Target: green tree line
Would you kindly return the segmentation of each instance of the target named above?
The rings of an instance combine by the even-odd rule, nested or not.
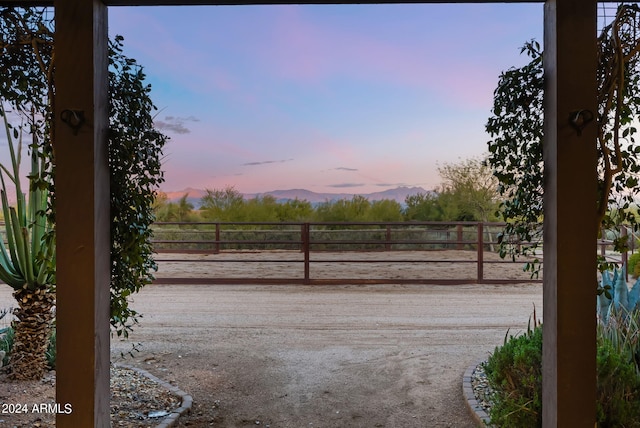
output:
[[[356,195],[351,198],[329,201],[314,205],[307,201],[297,199],[280,202],[269,194],[252,199],[244,199],[242,194],[232,186],[221,189],[206,189],[206,195],[200,199],[200,207],[197,211],[188,200],[186,194],[177,202],[169,201],[166,195],[160,193],[155,202],[156,221],[163,222],[175,221],[180,222],[217,221],[224,222],[374,222],[429,221],[495,221],[498,206],[497,195],[497,181],[493,176],[491,170],[482,158],[472,158],[440,166],[438,170],[442,183],[436,191],[408,196],[402,204],[394,200],[382,200],[370,201],[364,196]]]

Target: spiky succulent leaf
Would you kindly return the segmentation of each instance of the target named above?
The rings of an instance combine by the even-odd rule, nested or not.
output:
[[[0,163],[0,201],[4,215],[7,245],[0,241],[0,279],[15,289],[26,288],[32,290],[48,286],[52,276],[51,264],[55,258],[55,240],[45,241],[44,237],[50,229],[50,225],[45,215],[48,194],[46,187],[40,186],[39,181],[42,175],[43,167],[41,160],[36,153],[32,153],[31,160],[31,173],[28,177],[30,182],[28,204],[26,197],[21,188],[19,168],[21,156],[22,133],[16,131],[12,137],[11,129],[2,106],[0,104],[0,115],[3,115],[11,159],[11,169]],[[16,202],[14,206],[9,205],[4,174],[13,182],[16,193]]]
[[[3,214],[5,221],[5,230],[7,242],[9,249],[9,254],[13,265],[16,266],[18,265],[18,259],[16,251],[15,240],[13,232],[13,228],[11,226],[11,218],[9,210],[10,206],[7,198],[4,181],[2,173],[0,173],[0,181],[2,185],[2,189],[0,192],[0,199],[2,206]]]
[[[16,252],[17,253],[18,265],[17,267],[19,271],[25,278],[25,282],[27,282],[27,264],[26,260],[28,256],[26,248],[27,247],[25,239],[25,235],[23,234],[21,225],[18,219],[18,214],[14,207],[10,207],[9,211],[10,211],[11,224],[9,225],[12,229],[15,240]]]
[[[46,190],[41,189],[34,181],[40,179],[40,173],[37,153],[33,149],[31,157],[31,173],[29,177],[30,181],[29,198],[29,218],[32,220],[31,231],[33,235],[31,241],[31,254],[35,256],[40,253],[43,238],[46,231],[46,218],[44,214],[46,207]]]
[[[8,255],[3,241],[0,238],[0,279],[4,282],[10,286],[15,289],[21,288],[24,284],[24,278],[17,272]]]

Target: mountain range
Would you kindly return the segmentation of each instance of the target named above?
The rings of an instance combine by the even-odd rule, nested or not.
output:
[[[421,187],[408,187],[403,186],[392,189],[370,193],[321,193],[303,189],[276,190],[260,193],[247,193],[242,195],[246,199],[251,199],[268,195],[273,196],[279,202],[283,202],[296,199],[301,200],[305,200],[313,204],[344,199],[350,199],[356,195],[360,195],[366,198],[370,201],[383,200],[393,200],[403,204],[407,196],[423,193],[432,193]],[[200,206],[200,199],[207,194],[205,190],[190,187],[179,191],[164,192],[170,202],[176,202],[187,193],[187,201],[197,208]]]

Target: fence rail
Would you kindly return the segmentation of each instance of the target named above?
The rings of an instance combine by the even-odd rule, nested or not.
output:
[[[302,223],[231,223],[225,222],[191,223],[155,223],[153,247],[159,254],[158,261],[160,268],[156,283],[289,283],[312,284],[433,283],[441,284],[533,282],[528,273],[510,278],[499,278],[486,276],[485,265],[515,264],[497,257],[497,235],[502,229],[504,223],[451,222],[386,222],[346,223],[342,222]],[[189,277],[163,274],[163,265],[186,263],[207,263],[219,265],[205,274]],[[383,273],[392,266],[406,267],[407,275],[374,277],[365,272],[356,278],[348,268],[336,277],[337,266],[349,264],[352,271],[361,270],[363,265],[378,265]],[[220,264],[254,263],[260,269],[251,276],[226,276]],[[269,276],[268,272],[274,263],[296,265],[300,268],[282,276]],[[470,267],[473,273],[459,277],[442,271],[461,264]],[[261,253],[261,257],[246,257],[257,252]],[[168,254],[180,254],[169,259]],[[521,270],[522,262],[515,268]],[[328,276],[321,273],[332,271]],[[198,258],[193,255],[208,256]]]
[[[541,282],[527,274],[512,278],[487,277],[485,267],[514,263],[496,257],[497,237],[505,223],[451,222],[319,222],[313,223],[291,222],[158,222],[153,226],[156,239],[152,240],[160,267],[167,264],[254,264],[268,270],[270,263],[285,263],[293,265],[302,265],[302,269],[284,277],[267,277],[261,273],[253,276],[219,276],[219,270],[209,270],[206,275],[188,277],[176,275],[166,276],[161,268],[156,283],[299,283],[306,284],[425,283],[444,284]],[[364,276],[357,278],[346,275],[339,278],[324,278],[311,274],[311,266],[323,264],[333,265],[345,263],[359,265],[384,264],[388,265],[409,264],[413,265],[456,264],[475,265],[474,275],[461,278],[418,273],[413,277],[368,278]],[[617,230],[609,230],[597,243],[600,255],[613,262],[623,264],[627,261],[627,252],[620,254],[611,251],[615,236],[628,236],[629,251],[636,252],[640,238],[634,230],[624,226]],[[432,257],[439,250],[456,250],[474,254],[474,259]],[[347,253],[357,254],[372,253],[385,253],[373,258],[347,257]],[[397,255],[405,252],[422,253],[423,257],[403,258]],[[233,256],[237,258],[188,258],[194,255]],[[264,257],[253,259],[246,258],[247,252],[263,252]],[[271,250],[280,250],[273,253],[281,256],[284,249],[288,258],[269,257]],[[0,234],[6,245],[4,222],[0,220]],[[358,235],[360,239],[343,239]],[[168,258],[171,253],[179,257]],[[295,253],[302,257],[291,257]],[[538,259],[542,265],[541,253]]]

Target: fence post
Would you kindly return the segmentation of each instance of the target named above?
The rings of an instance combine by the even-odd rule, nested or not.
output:
[[[628,271],[627,267],[628,255],[628,251],[626,248],[625,251],[621,254],[622,264],[624,266],[625,270],[625,281],[628,281]],[[626,239],[628,245],[628,232],[626,226],[622,225],[620,231],[621,237],[627,238]]]
[[[457,250],[461,250],[465,249],[463,247],[464,244],[461,242],[463,239],[463,226],[460,224],[459,223],[456,227],[457,231],[457,239],[458,243],[457,243],[456,248]]]
[[[482,284],[483,280],[483,262],[484,240],[483,223],[479,222],[477,225],[477,282]]]
[[[216,242],[215,247],[215,252],[217,255],[220,251],[220,225],[219,223],[215,223],[215,238]]]
[[[310,223],[303,223],[301,229],[302,234],[301,238],[304,255],[304,283],[308,284],[310,280],[310,267],[309,269],[310,261]]]
[[[386,251],[390,251],[391,249],[391,242],[390,244],[391,238],[391,227],[390,225],[386,225],[386,231],[385,240],[386,238],[385,249]]]

